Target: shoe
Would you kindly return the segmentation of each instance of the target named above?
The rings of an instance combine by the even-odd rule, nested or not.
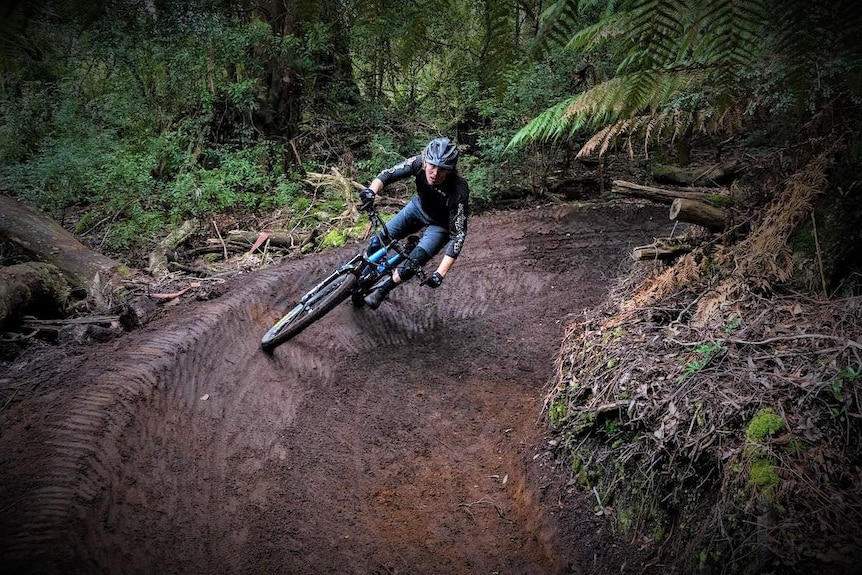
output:
[[[377,309],[388,294],[396,285],[394,281],[390,277],[382,281],[378,282],[364,299],[366,305],[372,309]]]
[[[366,303],[363,297],[360,293],[351,293],[351,300],[354,307],[359,308],[365,307]]]

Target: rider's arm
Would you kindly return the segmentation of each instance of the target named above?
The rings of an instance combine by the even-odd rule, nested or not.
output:
[[[440,262],[436,271],[441,275],[445,277],[449,270],[455,262],[455,258],[448,255],[444,255]]]
[[[369,187],[375,194],[379,194],[384,187],[384,183],[378,178],[374,178]]]
[[[453,261],[446,266],[446,272],[450,268],[455,259],[459,256],[464,244],[467,233],[467,220],[469,213],[469,189],[466,181],[461,180],[459,187],[459,196],[457,202],[450,211],[449,229],[450,239],[445,251],[445,257],[450,257]],[[445,271],[441,271],[441,275],[445,275]]]
[[[369,187],[377,194],[387,185],[393,182],[412,176],[416,176],[422,169],[422,156],[414,156],[390,168],[380,172]]]

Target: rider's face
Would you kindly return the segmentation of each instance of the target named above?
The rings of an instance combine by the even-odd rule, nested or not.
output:
[[[438,185],[443,182],[451,171],[451,170],[444,169],[426,162],[425,167],[425,172],[428,183],[432,185]]]

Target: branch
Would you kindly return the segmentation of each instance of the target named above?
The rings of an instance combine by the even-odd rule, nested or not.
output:
[[[862,350],[862,344],[850,339],[824,334],[801,334],[789,336],[778,336],[758,341],[750,341],[731,338],[726,339],[725,341],[743,345],[762,345],[779,341],[791,341],[797,339],[820,339],[840,342],[845,344],[846,347],[852,347],[856,349]]]

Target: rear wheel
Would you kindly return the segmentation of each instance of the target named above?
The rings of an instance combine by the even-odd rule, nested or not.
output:
[[[305,303],[299,303],[270,328],[263,337],[261,341],[261,348],[265,351],[269,351],[292,338],[314,322],[326,314],[348,297],[357,281],[356,277],[350,270],[346,270],[340,274],[314,292]]]

